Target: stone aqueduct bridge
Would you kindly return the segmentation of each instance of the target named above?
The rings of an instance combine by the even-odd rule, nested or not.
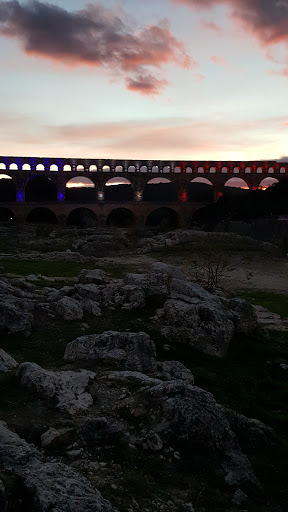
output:
[[[208,179],[214,190],[214,201],[220,196],[227,181],[232,178],[242,178],[250,189],[257,189],[263,180],[268,177],[273,177],[279,180],[288,173],[288,163],[281,163],[274,161],[227,161],[223,162],[207,161],[180,161],[89,159],[42,158],[26,157],[0,157],[0,174],[5,174],[12,178],[16,186],[16,202],[0,202],[0,208],[9,208],[17,220],[24,223],[31,211],[37,207],[49,208],[63,223],[74,209],[82,207],[92,210],[97,216],[99,226],[105,226],[109,214],[116,209],[124,207],[131,211],[139,225],[144,224],[150,213],[160,207],[170,208],[178,215],[178,226],[190,225],[193,213],[204,204],[187,202],[186,188],[188,183],[200,177]],[[143,191],[146,185],[152,178],[165,178],[175,184],[179,201],[172,203],[151,203],[142,201]],[[95,201],[87,204],[68,203],[65,199],[65,191],[67,182],[73,178],[86,176],[95,184]],[[41,176],[54,183],[57,190],[57,200],[41,203],[37,201],[27,202],[25,198],[25,190],[28,182],[37,176]],[[132,202],[105,202],[105,185],[110,179],[116,177],[128,179],[133,188],[134,198]]]

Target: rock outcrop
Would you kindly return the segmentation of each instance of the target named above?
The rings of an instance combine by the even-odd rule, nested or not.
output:
[[[79,372],[67,371],[54,372],[46,370],[34,363],[27,362],[19,365],[17,372],[18,377],[21,385],[32,390],[44,398],[54,400],[58,409],[62,411],[73,415],[80,410],[84,410],[91,406],[93,402],[92,396],[86,391],[90,380],[95,378],[95,373],[83,369]]]
[[[14,359],[8,354],[3,350],[0,347],[0,372],[1,372],[5,373],[19,365],[18,364],[17,361]]]

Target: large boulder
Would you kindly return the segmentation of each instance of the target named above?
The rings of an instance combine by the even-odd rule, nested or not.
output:
[[[91,487],[88,481],[82,476],[61,463],[42,463],[36,460],[34,463],[16,472],[21,479],[25,490],[29,497],[32,504],[31,512],[108,512],[117,512],[110,502],[104,499],[99,491]]]
[[[68,321],[77,320],[81,320],[83,317],[83,308],[82,304],[78,301],[70,297],[65,296],[60,299],[56,305],[58,315],[63,318],[63,319]]]
[[[152,372],[156,366],[156,353],[155,344],[146,333],[137,333],[108,331],[101,334],[90,335],[80,337],[68,344],[65,351],[64,358],[67,361],[93,361],[108,365],[117,370],[131,370],[146,373]]]
[[[20,438],[17,434],[9,430],[7,425],[4,421],[0,421],[0,465],[6,470],[14,470],[18,466],[27,464],[36,458],[41,458],[41,454],[37,451],[35,447],[29,444],[24,440]]]
[[[227,420],[223,407],[216,402],[212,394],[199,388],[178,380],[159,383],[154,386],[142,388],[141,402],[149,409],[155,418],[153,428],[167,444],[176,443],[184,449],[193,447],[195,453],[202,453],[204,458],[210,459],[223,470],[226,484],[251,491],[260,489],[260,484],[253,471],[247,456],[242,452],[236,436]]]
[[[7,354],[4,350],[0,349],[0,372],[7,372],[11,369],[12,369],[19,365],[18,364],[16,360],[12,358],[9,354]]]
[[[180,343],[186,343],[206,353],[214,356],[223,357],[227,352],[230,341],[235,331],[234,325],[229,312],[217,304],[196,300],[192,303],[173,299],[169,299],[164,303],[163,314],[164,325],[162,332],[168,339],[172,337]]]
[[[124,280],[118,280],[118,281],[109,283],[103,290],[102,294],[103,304],[103,308],[112,310],[118,308],[129,310],[139,308],[145,306],[146,301],[145,298],[145,294],[143,288],[138,284],[126,284]]]
[[[26,334],[30,333],[31,328],[33,323],[33,314],[31,313],[34,307],[33,301],[22,298],[24,299],[17,298],[11,295],[6,295],[8,296],[0,297],[0,330],[6,330],[10,333],[22,332]]]
[[[236,332],[247,334],[251,334],[256,329],[257,325],[257,315],[256,310],[250,303],[245,300],[238,298],[233,298],[228,302],[227,306],[231,311],[233,316],[232,317]]]
[[[34,391],[42,397],[56,401],[56,407],[62,411],[70,414],[74,414],[80,410],[85,410],[93,404],[93,398],[86,390],[90,380],[95,378],[95,373],[84,370],[79,372],[67,371],[54,372],[46,370],[34,363],[27,362],[19,365],[17,372],[17,377],[19,378],[21,385]]]

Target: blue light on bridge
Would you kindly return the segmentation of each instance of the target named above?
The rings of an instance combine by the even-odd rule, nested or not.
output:
[[[24,200],[24,192],[22,191],[17,191],[17,201],[19,202],[23,202]]]
[[[60,192],[58,194],[58,200],[60,201],[64,201],[65,197],[64,193]]]

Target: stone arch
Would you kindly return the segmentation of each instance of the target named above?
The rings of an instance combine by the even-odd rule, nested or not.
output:
[[[279,180],[273,177],[266,177],[260,182],[259,187],[260,188],[265,189],[277,183],[279,183]]]
[[[90,178],[80,175],[72,178],[66,182],[65,191],[65,200],[67,201],[84,203],[91,202],[95,202],[96,200],[95,184],[93,182]]]
[[[187,198],[188,201],[198,203],[212,203],[214,197],[213,186],[212,182],[208,179],[203,177],[196,177],[191,180],[186,186]]]
[[[248,167],[245,168],[245,173],[247,174],[251,174],[252,172],[252,168],[248,166]]]
[[[178,198],[177,189],[176,184],[170,180],[162,177],[157,177],[159,178],[154,178],[148,181],[145,186],[143,192],[143,201],[152,202],[177,202]]]
[[[164,166],[162,172],[163,173],[170,173],[171,171],[171,167],[169,166]]]
[[[16,186],[13,179],[9,176],[5,174],[0,174],[0,202],[15,202],[16,200]]]
[[[25,163],[24,165],[23,163],[22,170],[25,171],[31,171],[31,165],[27,163]]]
[[[135,173],[136,172],[136,168],[135,165],[129,165],[128,170],[128,172],[132,172]]]
[[[70,172],[72,169],[70,164],[65,164],[63,167],[63,171],[66,172]]]
[[[204,173],[205,172],[204,167],[200,166],[199,168],[198,166],[197,172],[200,173]]]
[[[154,173],[159,173],[159,166],[157,165],[153,165],[151,170],[153,174]]]
[[[274,174],[275,170],[274,167],[270,166],[268,170],[268,174]]]
[[[85,171],[85,168],[83,164],[78,164],[76,167],[76,171],[78,172],[82,172]]]
[[[170,208],[162,207],[152,211],[147,217],[145,225],[149,227],[157,227],[161,229],[166,230],[176,229],[179,224],[179,220],[178,215],[175,210]]]
[[[9,170],[14,170],[12,171],[17,170],[18,170],[18,165],[15,163],[11,163],[9,166]]]
[[[228,173],[229,171],[228,167],[226,166],[225,166],[221,168],[221,173]]]
[[[50,167],[50,171],[55,172],[59,170],[57,165],[55,164],[51,164]]]
[[[285,174],[287,170],[287,167],[282,166],[280,169],[280,173],[283,174]]]
[[[53,211],[48,208],[40,207],[31,210],[27,216],[26,222],[29,223],[53,224],[57,224],[58,222],[56,215]]]
[[[209,173],[214,174],[217,172],[217,168],[214,166],[212,166],[211,168],[210,166]]]
[[[102,166],[102,172],[110,172],[110,166],[106,164]]]
[[[14,213],[9,208],[1,207],[0,208],[0,222],[12,222],[16,220],[15,217]]]
[[[6,164],[2,162],[1,164],[0,162],[0,170],[6,170]]]
[[[194,172],[193,171],[192,167],[188,166],[186,169],[186,173],[190,174]]]
[[[69,213],[69,214],[66,222],[67,226],[75,226],[81,228],[85,228],[92,227],[96,228],[98,225],[98,221],[97,216],[91,209],[85,208],[77,208],[73,210]]]
[[[140,172],[147,173],[148,171],[148,167],[146,165],[142,165],[140,168]]]
[[[33,176],[27,183],[25,189],[25,201],[30,202],[52,202],[57,201],[57,189],[56,185],[50,178],[42,176]]]
[[[241,169],[240,168],[239,166],[235,166],[233,169],[233,174],[239,174]]]
[[[115,168],[115,172],[123,172],[123,166],[121,165],[117,165]]]
[[[106,224],[108,227],[112,227],[127,228],[132,226],[135,222],[135,216],[132,212],[132,211],[126,208],[118,208],[116,209],[111,211],[107,219]]]
[[[175,173],[181,173],[181,168],[178,164],[176,167],[175,165],[174,172]]]
[[[44,164],[40,163],[36,165],[36,171],[45,171],[45,168]]]
[[[89,170],[89,172],[97,172],[98,170],[97,166],[95,164],[91,164],[93,165],[90,165]]]
[[[226,181],[224,186],[226,187],[239,188],[249,188],[249,185],[247,181],[242,178],[232,177],[234,178],[230,178]]]
[[[114,177],[106,181],[104,191],[104,199],[107,201],[116,201],[120,202],[124,201],[129,202],[133,200],[134,189],[131,183],[127,178],[121,177]]]
[[[259,166],[258,166],[256,170],[257,175],[258,174],[262,174],[263,172],[263,167]]]

